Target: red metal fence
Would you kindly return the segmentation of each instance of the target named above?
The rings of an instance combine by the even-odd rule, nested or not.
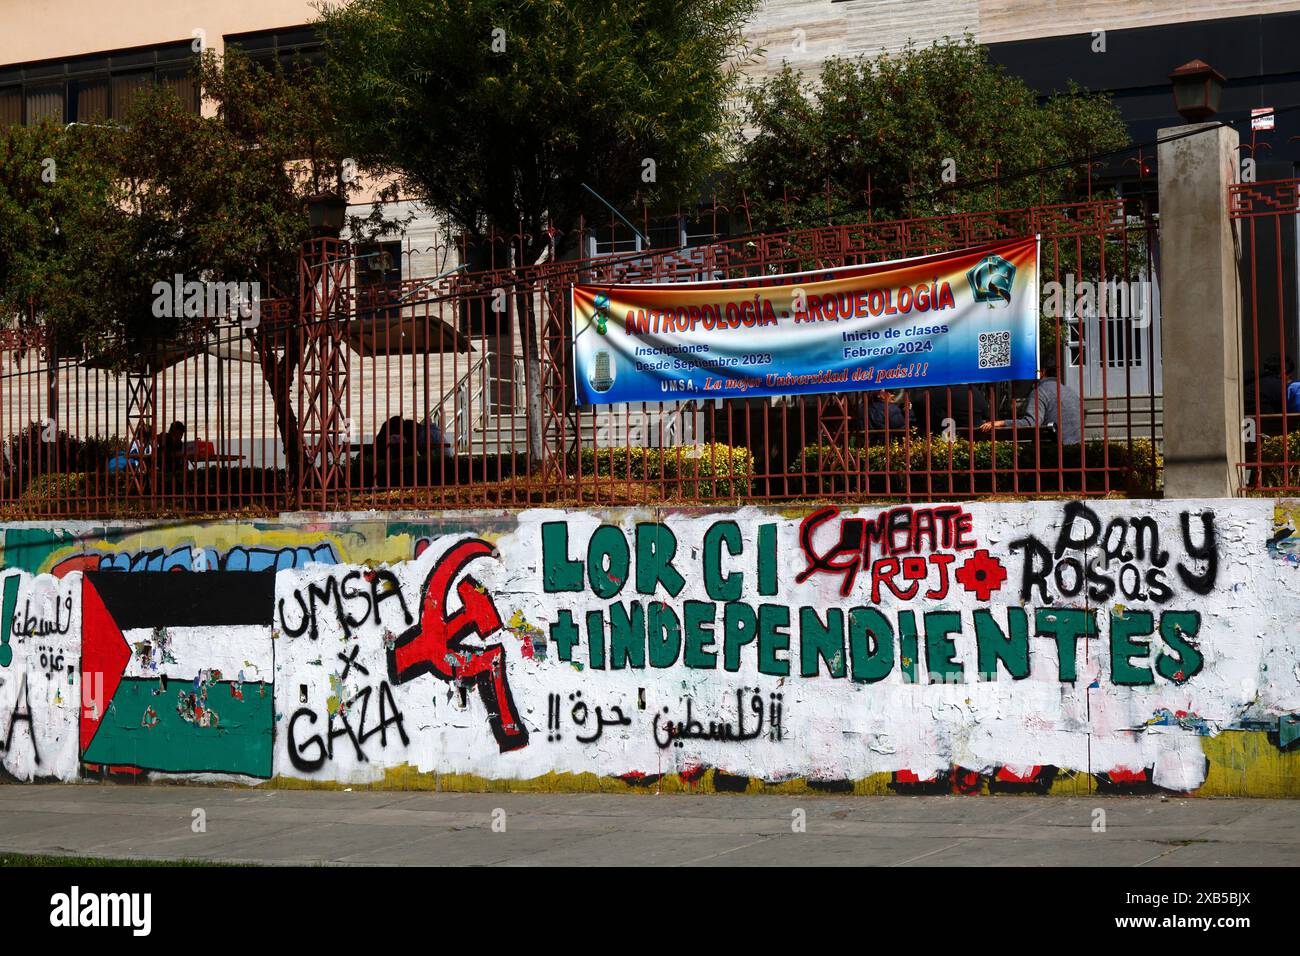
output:
[[[1244,460],[1238,464],[1239,489],[1244,493],[1272,496],[1300,492],[1300,378],[1296,370],[1299,322],[1297,304],[1297,223],[1300,212],[1300,178],[1233,185],[1229,192],[1229,215],[1236,222],[1240,254],[1243,321],[1242,356],[1245,418],[1243,422]]]
[[[39,328],[4,332],[0,344],[0,517],[219,514],[292,510],[601,504],[952,498],[994,495],[1149,494],[1159,488],[1160,404],[1156,225],[1143,201],[1103,200],[927,219],[863,223],[742,237],[709,244],[545,262],[534,267],[452,271],[459,257],[450,244],[402,251],[404,280],[370,281],[385,271],[356,266],[387,255],[321,239],[305,252],[298,302],[263,302],[258,317],[227,320],[136,357],[132,368],[100,368],[93,354],[62,355]],[[1064,308],[1045,311],[1043,330],[1061,371],[1050,387],[1079,418],[1082,442],[1057,430],[1012,426],[987,432],[977,428],[984,417],[1014,420],[1026,386],[962,387],[897,396],[898,414],[876,427],[861,394],[749,400],[663,402],[580,409],[572,401],[567,303],[570,284],[746,278],[759,287],[772,275],[919,255],[1036,233],[1042,237],[1042,281],[1062,283]],[[1106,282],[1137,290],[1121,310],[1103,296]],[[1073,291],[1087,285],[1104,291],[1092,308],[1077,308]],[[507,239],[495,261],[510,261]]]

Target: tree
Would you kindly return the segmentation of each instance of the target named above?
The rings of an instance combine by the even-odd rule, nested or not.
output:
[[[308,68],[265,70],[233,50],[222,58],[207,52],[196,69],[210,114],[200,115],[163,88],[140,95],[122,124],[5,130],[0,144],[15,160],[0,164],[0,209],[21,208],[24,214],[0,227],[0,303],[8,312],[29,313],[59,337],[118,370],[141,369],[160,344],[191,333],[208,332],[225,317],[190,311],[159,315],[157,283],[171,283],[174,276],[210,283],[260,283],[262,298],[290,302],[290,326],[225,324],[223,336],[247,335],[271,394],[279,433],[291,472],[297,470],[301,449],[290,395],[299,357],[291,331],[297,321],[299,251],[308,233],[304,197],[328,187],[345,192],[356,186],[341,176],[340,155],[329,139],[333,123],[321,76]],[[375,233],[391,227],[377,205],[370,217],[353,223],[355,231]],[[38,157],[55,156],[58,172],[53,184],[41,182]]]
[[[110,200],[115,188],[110,169],[97,159],[93,131],[76,128],[68,130],[47,121],[30,127],[14,126],[0,127],[0,308],[6,316],[39,317],[65,325],[99,322],[111,306],[97,287],[76,281],[96,259],[95,236],[115,234],[122,221]]]
[[[787,228],[867,219],[907,218],[1070,201],[1084,194],[1087,172],[1082,164],[1025,177],[1014,174],[1126,146],[1129,140],[1120,114],[1106,97],[1073,88],[1040,101],[1026,84],[989,61],[986,49],[968,37],[872,58],[828,59],[815,82],[788,68],[746,90],[746,125],[756,132],[741,148],[735,176],[756,227]],[[1006,176],[999,186],[982,182]]]
[[[393,173],[405,194],[419,199],[481,249],[495,236],[516,236],[513,266],[522,270],[552,251],[554,229],[566,244],[582,213],[603,212],[583,187],[584,183],[617,207],[638,199],[666,203],[691,197],[720,162],[734,124],[727,102],[738,89],[738,66],[744,54],[743,27],[757,0],[395,0],[359,0],[324,12],[322,24],[342,141],[362,165]],[[541,454],[539,347],[533,296],[521,274],[516,290],[529,369],[530,445],[535,458]]]

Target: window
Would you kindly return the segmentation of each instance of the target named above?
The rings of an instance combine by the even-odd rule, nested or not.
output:
[[[617,221],[592,229],[587,235],[587,257],[593,257],[638,252],[643,249],[642,239],[623,223]]]
[[[364,287],[394,286],[401,283],[402,273],[402,243],[397,241],[359,243],[356,254],[357,285]]]
[[[402,270],[403,260],[402,243],[398,241],[360,243],[357,247],[355,265],[356,283],[363,306],[359,312],[361,319],[392,319],[400,315],[400,307],[396,305],[402,294]]]
[[[300,27],[225,36],[225,47],[239,49],[256,62],[268,69],[274,69],[277,64],[287,73],[303,65],[317,66],[323,63],[323,49],[319,36],[313,26]]]
[[[153,85],[161,85],[172,90],[196,113],[199,109],[198,88],[191,75],[196,57],[188,40],[155,48],[95,54],[59,62],[49,62],[0,67],[0,125],[23,124],[32,125],[45,119],[59,124],[75,122],[90,123],[123,118],[138,94]]]

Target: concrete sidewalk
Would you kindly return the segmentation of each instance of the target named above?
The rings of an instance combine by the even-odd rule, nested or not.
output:
[[[0,785],[0,852],[127,858],[190,859],[278,864],[519,865],[954,865],[1251,866],[1300,864],[1300,801],[1133,798],[720,796],[629,794],[495,794],[305,791],[162,785],[86,785]],[[1105,832],[1092,829],[1097,808],[1105,812]],[[207,832],[192,832],[197,810],[202,810]],[[802,811],[806,832],[793,832]]]

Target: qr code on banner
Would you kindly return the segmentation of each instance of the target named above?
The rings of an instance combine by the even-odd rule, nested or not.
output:
[[[979,369],[1009,367],[1011,363],[1011,335],[1010,331],[979,333],[978,339],[979,351]]]

